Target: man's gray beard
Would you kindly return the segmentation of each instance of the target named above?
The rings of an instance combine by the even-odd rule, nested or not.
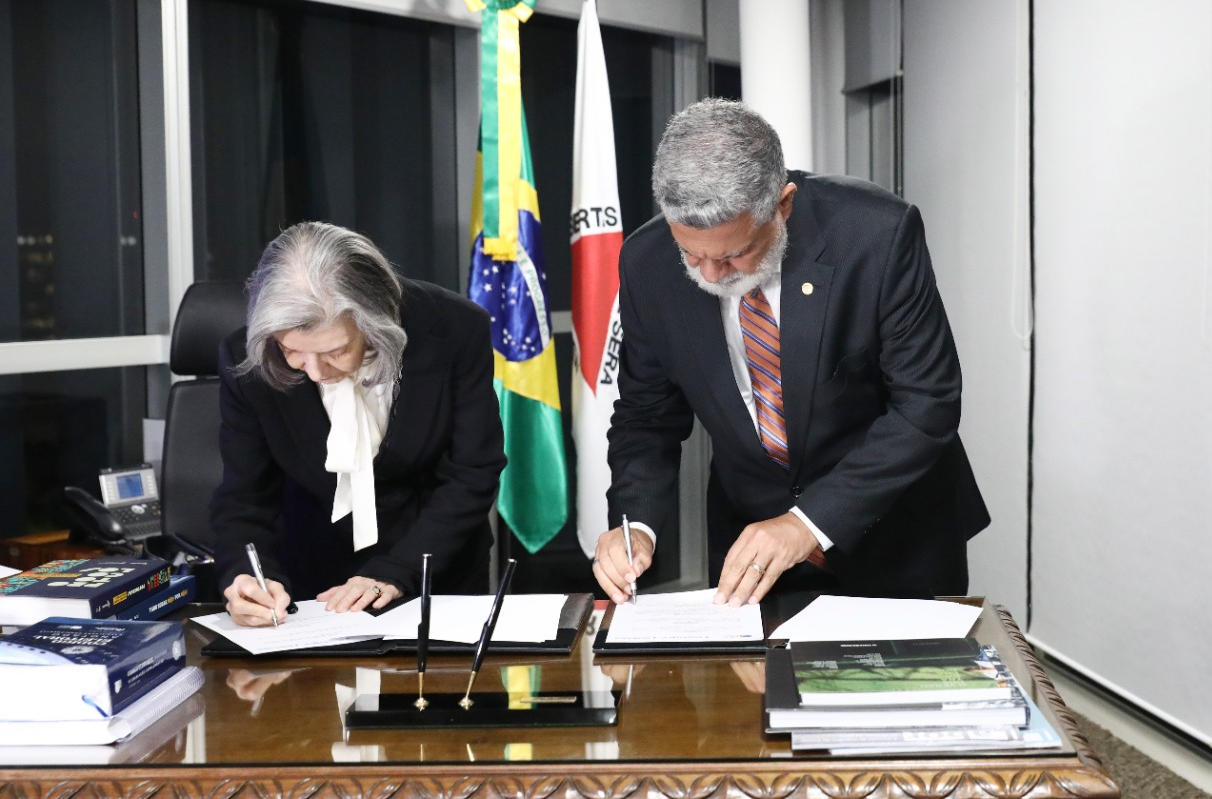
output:
[[[735,273],[714,283],[709,282],[702,277],[700,270],[683,262],[687,277],[705,292],[721,298],[738,298],[748,294],[771,279],[780,274],[782,261],[788,245],[788,235],[785,221],[779,218],[779,227],[771,246],[755,271],[749,274]]]

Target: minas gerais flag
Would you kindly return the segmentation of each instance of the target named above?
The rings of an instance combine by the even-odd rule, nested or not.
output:
[[[619,282],[618,259],[623,239],[618,193],[612,115],[605,59],[595,0],[585,0],[578,30],[578,63],[575,102],[571,236],[573,279],[572,311],[575,347],[572,399],[578,475],[577,502],[578,539],[586,555],[592,555],[598,536],[609,528],[605,492],[611,481],[607,458],[607,434],[614,403],[619,395],[617,380],[622,334],[618,303]]]

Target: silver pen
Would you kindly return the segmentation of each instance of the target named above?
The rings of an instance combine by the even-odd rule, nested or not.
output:
[[[631,530],[627,516],[625,513],[622,517],[622,525],[628,563],[629,567],[633,566],[633,554]],[[636,584],[633,580],[629,585],[631,594],[630,600],[633,604],[637,604],[637,589]]]
[[[269,595],[269,591],[256,548],[252,542],[246,545],[246,550],[254,576],[260,588]],[[273,625],[276,629],[280,624],[275,610],[271,606],[271,614]]]

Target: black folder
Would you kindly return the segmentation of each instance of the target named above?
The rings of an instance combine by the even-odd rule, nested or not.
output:
[[[310,648],[267,653],[255,655],[226,638],[219,636],[201,649],[202,655],[215,657],[263,658],[309,656],[337,656],[376,657],[416,653],[417,641],[408,639],[386,640],[382,638]],[[556,639],[543,642],[510,642],[493,640],[489,647],[489,654],[527,655],[544,654],[570,654],[592,609],[593,597],[587,593],[569,594],[562,610]],[[472,654],[477,644],[436,640],[430,639],[428,651],[431,655],[446,654]],[[395,606],[390,605],[379,612],[383,612]]]
[[[740,641],[697,641],[636,643],[632,642],[612,643],[607,639],[615,607],[612,602],[605,615],[593,642],[593,654],[602,656],[623,655],[631,656],[640,655],[729,654],[763,654],[772,643],[768,637],[783,621],[790,618],[809,604],[818,594],[814,592],[792,591],[767,595],[760,604],[762,617],[764,638],[760,640]]]

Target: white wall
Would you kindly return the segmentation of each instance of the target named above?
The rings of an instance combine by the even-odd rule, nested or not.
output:
[[[1212,557],[1212,352],[1209,317],[1209,228],[1212,206],[1212,5],[1205,0],[1073,0],[1035,4],[1035,184],[1037,309],[1033,635],[1040,643],[1207,741],[1212,734],[1212,683],[1206,677],[1212,654],[1209,567]]]
[[[905,195],[923,209],[934,261],[965,369],[964,418],[961,429],[995,522],[971,545],[972,590],[1008,606],[1039,646],[1200,739],[1212,741],[1212,684],[1204,676],[1212,656],[1209,568],[1212,547],[1212,338],[1210,260],[1212,252],[1212,5],[1203,0],[1083,0],[1033,4],[1034,185],[1029,198],[1025,180],[1026,0],[904,0]],[[1034,380],[1023,338],[1029,328],[1023,304],[1027,199],[1034,210],[1035,296]],[[1032,436],[1033,508],[1029,526],[1026,514],[1028,433]],[[1031,387],[1034,417],[1027,427]],[[1031,574],[1023,569],[1030,548]]]
[[[964,377],[961,433],[993,523],[969,544],[970,592],[1006,606],[1021,623],[1026,617],[1027,442],[1030,365],[1028,299],[1027,18],[1027,0],[905,0],[903,8],[904,118],[904,196],[922,209],[935,270],[959,351]]]

